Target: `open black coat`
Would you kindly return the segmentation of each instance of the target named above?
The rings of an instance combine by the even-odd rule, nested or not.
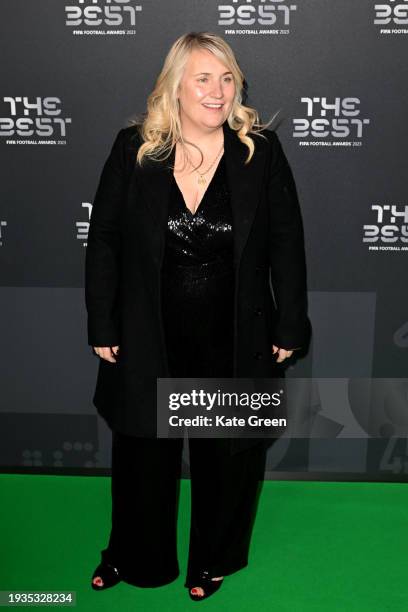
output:
[[[85,297],[88,316],[88,344],[94,347],[120,346],[116,364],[100,359],[93,403],[110,428],[129,435],[156,437],[156,377],[169,377],[160,304],[160,274],[167,221],[168,204],[175,151],[163,162],[146,160],[142,167],[135,164],[137,149],[141,141],[136,126],[130,126],[119,131],[103,168],[93,204],[88,237],[85,268]],[[226,121],[223,125],[225,159],[233,218],[235,282],[234,319],[234,377],[277,377],[276,357],[272,355],[272,343],[287,350],[305,346],[309,337],[304,240],[300,207],[293,175],[277,135],[274,131],[264,130],[265,139],[254,135],[255,153],[248,165],[244,165],[249,150],[239,139]],[[256,439],[236,439],[231,442],[231,453],[257,443]]]

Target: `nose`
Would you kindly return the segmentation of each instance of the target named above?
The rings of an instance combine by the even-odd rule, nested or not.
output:
[[[210,93],[213,97],[218,98],[222,98],[223,96],[223,90],[222,85],[219,81],[215,80],[211,89]]]

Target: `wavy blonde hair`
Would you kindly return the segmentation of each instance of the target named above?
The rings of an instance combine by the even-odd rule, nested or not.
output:
[[[190,53],[196,49],[206,49],[215,55],[232,73],[235,85],[235,95],[230,113],[227,119],[229,126],[237,132],[239,139],[248,147],[249,153],[244,163],[248,164],[252,157],[255,149],[253,139],[248,135],[259,134],[265,138],[260,132],[268,127],[276,115],[264,125],[260,121],[258,113],[254,108],[242,104],[245,80],[231,47],[220,36],[207,32],[191,32],[180,37],[174,42],[167,55],[154,87],[147,100],[147,111],[130,123],[138,126],[138,131],[143,141],[138,150],[135,162],[141,165],[145,157],[160,161],[167,159],[176,143],[180,142],[184,146],[187,141],[183,139],[180,120],[177,93]]]

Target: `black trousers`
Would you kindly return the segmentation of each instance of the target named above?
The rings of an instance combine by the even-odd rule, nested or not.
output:
[[[138,438],[113,432],[111,493],[112,497],[112,524],[108,547],[102,551],[102,559],[118,567],[124,582],[141,587],[157,587],[174,581],[179,575],[177,548],[177,520],[183,439],[158,439]],[[212,438],[188,439],[190,462],[191,494],[191,518],[188,563],[185,587],[193,587],[199,571],[208,570],[211,577],[225,576],[244,568],[248,563],[249,544],[265,469],[266,453],[265,446],[260,444],[232,455],[227,454],[226,440]]]

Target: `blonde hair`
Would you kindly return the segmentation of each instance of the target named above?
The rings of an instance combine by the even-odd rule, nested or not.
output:
[[[258,112],[253,108],[242,103],[244,86],[244,76],[239,66],[231,47],[219,36],[208,32],[191,32],[180,37],[174,42],[167,55],[153,90],[147,98],[147,112],[130,123],[138,126],[138,131],[143,141],[138,150],[136,161],[140,166],[145,156],[160,161],[167,159],[178,140],[183,146],[185,142],[182,135],[177,95],[178,88],[187,62],[190,54],[194,49],[206,49],[215,55],[231,71],[235,85],[235,95],[230,113],[227,119],[230,128],[236,131],[240,140],[248,147],[249,153],[244,163],[249,163],[254,153],[254,141],[248,134],[256,134],[267,128],[275,117],[265,124],[260,123]]]

